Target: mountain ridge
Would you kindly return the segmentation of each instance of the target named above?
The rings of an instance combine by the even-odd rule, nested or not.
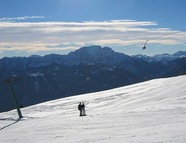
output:
[[[172,61],[177,59],[186,57],[186,51],[179,51],[173,54],[159,54],[152,56],[140,55],[142,54],[137,55],[133,55],[132,57],[141,59],[148,62],[165,62]]]
[[[178,59],[173,61],[167,61],[166,64],[163,62],[148,62],[144,60],[132,57],[121,53],[115,52],[110,48],[106,47],[102,48],[101,46],[95,45],[94,46],[84,47],[68,54],[69,55],[62,55],[54,54],[43,56],[20,57],[10,58],[4,58],[0,60],[0,86],[2,90],[0,90],[0,112],[8,110],[15,108],[8,85],[3,82],[5,78],[11,75],[20,75],[21,79],[13,85],[18,96],[18,100],[22,106],[27,106],[46,101],[69,96],[80,94],[106,90],[136,83],[141,82],[152,79],[164,77],[177,76],[186,73],[185,58]]]

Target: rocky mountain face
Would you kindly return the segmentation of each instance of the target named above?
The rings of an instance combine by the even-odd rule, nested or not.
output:
[[[182,74],[186,74],[186,59],[183,55],[181,58],[177,58],[170,62],[168,61],[165,63],[164,61],[150,62],[141,58],[137,57],[133,57],[120,53],[114,52],[111,48],[107,47],[103,48],[99,46],[90,46],[88,47],[84,47],[72,52],[67,55],[58,55],[54,54],[48,55],[43,57],[39,56],[21,57],[7,58],[0,59],[0,112],[9,110],[15,108],[15,107],[10,87],[4,80],[11,75],[19,75],[20,79],[13,84],[14,89],[19,103],[21,107],[27,106],[46,101],[69,96],[80,94],[93,92],[105,90],[123,86],[152,79],[161,77],[176,76]]]

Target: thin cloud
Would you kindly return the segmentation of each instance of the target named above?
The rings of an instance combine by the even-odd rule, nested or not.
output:
[[[43,19],[46,17],[42,16],[24,16],[22,17],[11,17],[7,18],[9,17],[4,18],[0,18],[0,21],[6,21],[4,22],[8,21],[10,22],[13,21],[23,20],[34,19]]]
[[[19,50],[33,52],[47,51],[56,50],[54,51],[69,50],[76,49],[88,44],[98,45],[105,45],[103,46],[112,45],[118,45],[122,47],[130,45],[143,45],[144,41],[149,40],[153,44],[170,45],[185,44],[184,42],[186,38],[186,32],[182,31],[174,31],[168,28],[155,28],[158,27],[158,23],[155,21],[146,21],[124,20],[98,21],[72,22],[6,22],[13,20],[24,20],[29,19],[46,18],[42,16],[33,16],[29,17],[25,15],[24,17],[10,18],[0,18],[0,51],[8,51]]]

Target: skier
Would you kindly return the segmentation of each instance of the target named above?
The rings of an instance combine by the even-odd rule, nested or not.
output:
[[[82,116],[82,107],[81,102],[79,102],[78,109],[80,112],[80,116]]]
[[[82,103],[81,107],[82,105],[82,116],[86,116],[85,107],[84,103]]]
[[[79,102],[78,109],[80,112],[80,116],[86,116],[85,110],[85,106],[84,103]]]

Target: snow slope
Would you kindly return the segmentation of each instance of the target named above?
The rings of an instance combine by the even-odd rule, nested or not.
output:
[[[21,109],[24,118],[20,120],[17,120],[17,115],[16,110],[8,112],[0,113],[0,143],[81,143],[157,143],[186,143],[186,76],[180,76],[178,77],[163,79],[158,79],[119,88],[101,92],[94,93],[75,96],[52,101]],[[87,104],[86,109],[88,116],[83,117],[79,117],[79,111],[77,110],[78,102],[83,101]]]

